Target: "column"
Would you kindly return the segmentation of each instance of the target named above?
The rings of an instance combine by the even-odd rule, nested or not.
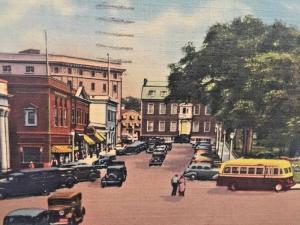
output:
[[[9,111],[6,111],[5,116],[5,127],[6,131],[5,129],[6,137],[5,139],[6,143],[6,155],[7,169],[10,169],[10,147],[9,142],[10,144],[9,139],[9,130],[8,121]]]
[[[0,141],[1,159],[1,168],[2,170],[6,170],[7,169],[6,149],[6,144],[5,135],[6,137],[5,130],[4,117],[5,111],[2,109],[0,109]]]

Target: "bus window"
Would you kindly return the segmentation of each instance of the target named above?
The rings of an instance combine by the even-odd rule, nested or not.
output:
[[[240,170],[240,174],[246,174],[247,172],[247,167],[241,167]]]
[[[288,168],[288,169],[291,174],[291,167]]]
[[[229,167],[225,167],[224,172],[225,173],[231,173],[231,168]]]
[[[273,173],[274,174],[278,174],[279,171],[278,168],[274,168]]]
[[[281,168],[280,170],[280,174],[283,174],[283,170]]]
[[[260,174],[258,175],[263,174],[263,168],[256,168],[256,174]]]
[[[254,174],[255,172],[255,168],[248,168],[248,174]]]
[[[237,167],[232,167],[232,173],[238,174],[239,172],[239,168]]]
[[[284,168],[284,171],[286,175],[288,172],[288,168]]]

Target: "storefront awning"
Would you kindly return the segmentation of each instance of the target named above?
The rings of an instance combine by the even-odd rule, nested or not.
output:
[[[95,141],[94,141],[88,136],[84,134],[84,141],[89,145],[95,145],[96,144]]]
[[[56,145],[52,146],[51,152],[54,153],[71,153],[72,151],[72,147],[68,145]]]
[[[106,138],[105,140],[105,136],[104,136],[99,132],[95,132],[94,137],[95,135],[96,139],[100,140],[98,141],[101,142],[105,142]]]

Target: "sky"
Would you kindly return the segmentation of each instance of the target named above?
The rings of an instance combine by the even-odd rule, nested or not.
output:
[[[36,48],[45,53],[44,30],[47,30],[48,38],[48,49],[49,53],[69,55],[94,59],[106,57],[108,52],[113,59],[129,60],[133,63],[124,63],[123,66],[126,70],[123,79],[123,96],[133,96],[140,97],[141,88],[144,78],[153,81],[166,81],[170,72],[167,65],[177,62],[183,56],[181,49],[187,42],[193,42],[196,47],[200,49],[206,33],[211,25],[218,23],[228,23],[236,17],[250,15],[261,19],[268,24],[280,19],[287,24],[300,28],[300,0],[170,0],[112,0],[108,1],[94,0],[0,0],[0,40],[1,52],[17,52],[30,48]],[[112,36],[98,32],[130,34],[134,36],[126,37]],[[103,20],[108,18],[115,18],[134,23],[120,23]],[[128,9],[96,7],[98,4],[103,5],[123,6]],[[112,46],[130,48],[130,50],[106,48],[102,46]]]

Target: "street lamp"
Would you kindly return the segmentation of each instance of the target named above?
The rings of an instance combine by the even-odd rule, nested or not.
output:
[[[229,158],[229,161],[233,150],[233,140],[235,136],[235,134],[236,133],[232,132],[230,134],[231,143],[230,141],[230,148],[228,160]]]
[[[221,162],[223,162],[223,152],[226,140],[226,130],[223,131],[224,138],[223,136],[223,141],[221,153]]]
[[[216,122],[215,126],[216,140],[215,142],[216,146],[216,151],[218,151],[218,140],[219,136],[218,129],[218,125]]]
[[[75,132],[73,129],[70,133],[70,134],[72,137],[72,162],[76,161],[75,160],[75,153],[74,155],[75,148],[74,143],[75,145]]]
[[[220,148],[220,144],[222,137],[221,133],[222,131],[222,127],[223,126],[219,125],[218,132],[219,132],[218,137],[219,135],[218,142],[218,146],[217,153],[219,153]]]

